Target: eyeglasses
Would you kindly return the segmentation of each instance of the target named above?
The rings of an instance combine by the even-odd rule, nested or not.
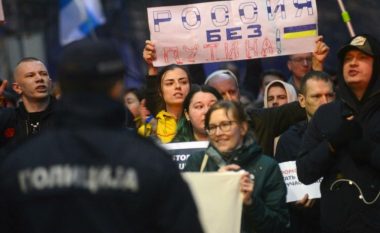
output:
[[[296,63],[303,63],[307,62],[305,63],[310,63],[312,62],[312,58],[310,57],[295,57],[297,58],[293,58],[290,60]]]
[[[218,127],[222,132],[227,132],[231,130],[231,127],[233,123],[236,123],[236,121],[223,121],[218,125],[209,125],[207,129],[206,130],[209,135],[214,135],[216,132]]]

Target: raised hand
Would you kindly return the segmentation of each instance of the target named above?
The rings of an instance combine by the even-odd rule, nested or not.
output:
[[[143,57],[148,66],[148,74],[151,75],[157,75],[158,71],[158,69],[157,68],[153,66],[153,61],[156,60],[156,52],[155,47],[152,41],[148,40],[145,41],[145,46],[143,52]]]
[[[313,62],[312,66],[313,70],[319,71],[323,71],[323,65],[325,60],[328,55],[330,49],[327,45],[323,40],[323,36],[318,36],[317,40],[315,42],[315,48],[313,54]]]

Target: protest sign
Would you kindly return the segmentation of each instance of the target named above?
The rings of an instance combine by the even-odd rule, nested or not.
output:
[[[183,170],[185,166],[187,160],[189,156],[193,153],[200,151],[205,151],[208,146],[209,142],[207,141],[195,141],[191,142],[171,143],[166,144],[162,144],[162,147],[166,150],[167,150],[170,155],[172,155],[173,160],[177,163],[180,170]]]
[[[182,172],[183,177],[188,183],[198,208],[200,219],[204,229],[205,233],[240,233],[241,218],[242,210],[242,197],[240,191],[240,180],[241,174],[234,172],[223,172],[225,173],[215,172],[200,173],[192,172]]]
[[[281,170],[287,187],[287,202],[293,202],[301,199],[306,195],[304,194],[308,194],[309,198],[310,199],[319,198],[321,197],[320,190],[320,184],[322,180],[322,178],[316,182],[310,185],[305,185],[298,180],[296,164],[295,161],[290,161],[288,162],[284,162],[279,164]]]
[[[190,64],[214,62],[249,59],[284,55],[309,52],[313,51],[317,32],[317,8],[315,0],[272,1],[233,0],[235,1],[221,1],[184,5],[157,7],[147,9],[151,39],[155,45],[157,58],[154,62],[154,66],[164,66],[170,64]]]

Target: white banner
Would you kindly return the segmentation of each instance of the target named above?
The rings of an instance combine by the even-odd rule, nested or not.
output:
[[[189,185],[198,208],[202,225],[205,233],[240,233],[242,206],[242,197],[240,191],[240,180],[241,174],[234,172],[223,172],[225,173],[215,172],[200,173],[194,172],[184,172],[182,175]]]
[[[305,185],[298,180],[297,172],[296,163],[295,161],[290,161],[288,162],[284,162],[279,164],[281,170],[287,187],[287,202],[292,202],[300,200],[308,193],[309,199],[321,198],[320,189],[320,184],[322,180],[322,178],[315,183],[309,185]]]
[[[155,66],[164,66],[170,64],[190,64],[214,62],[249,59],[284,55],[309,52],[313,51],[315,38],[318,34],[317,29],[317,8],[315,0],[262,0],[258,1],[248,0],[236,0],[232,1],[220,1],[195,4],[147,8],[151,39],[156,47],[157,59],[154,63]]]

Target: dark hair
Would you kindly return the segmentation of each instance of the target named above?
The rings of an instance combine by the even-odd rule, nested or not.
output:
[[[210,117],[213,112],[220,109],[224,109],[226,114],[228,114],[228,112],[231,112],[233,116],[239,125],[245,122],[248,122],[248,118],[243,107],[240,103],[233,101],[221,100],[216,103],[210,107],[210,108],[206,114],[205,119],[205,128],[207,129],[209,126]]]
[[[135,88],[127,88],[124,92],[124,96],[128,94],[128,93],[132,93],[136,96],[139,101],[143,101],[141,100],[145,97],[144,96],[143,90]]]
[[[259,78],[261,82],[262,83],[265,77],[265,76],[270,75],[276,76],[279,77],[280,80],[284,81],[286,80],[285,76],[280,70],[274,69],[269,69],[264,71],[260,74]]]
[[[301,78],[300,88],[300,92],[302,95],[306,95],[307,87],[306,88],[307,81],[311,79],[320,80],[327,82],[330,82],[333,86],[333,81],[330,75],[325,72],[319,71],[311,71],[307,73],[306,73],[302,79]]]
[[[101,94],[108,94],[109,92],[114,86],[117,82],[123,79],[124,75],[118,75],[110,77],[108,79],[98,80],[92,80],[94,81],[81,79],[76,80],[70,79],[61,80],[59,81],[59,85],[61,89],[63,94],[65,93],[69,93],[90,92]]]
[[[184,111],[188,111],[191,101],[192,100],[194,95],[199,92],[209,93],[213,94],[218,100],[224,99],[223,98],[219,92],[214,88],[210,86],[206,85],[200,85],[202,86],[196,85],[192,85],[192,87],[190,91],[186,97],[183,103],[183,107]]]
[[[189,81],[189,86],[191,82],[191,77],[189,72],[187,68],[184,66],[179,65],[175,64],[171,64],[171,65],[166,66],[159,71],[158,76],[158,84],[159,82],[158,89],[158,94],[159,92],[162,96],[162,91],[161,84],[163,76],[167,73],[165,72],[171,71],[178,68],[182,70],[186,73],[187,76]],[[162,101],[164,102],[163,98]]]
[[[210,86],[206,85],[204,85],[200,86],[195,84],[191,86],[191,89],[184,101],[183,106],[184,111],[188,112],[190,105],[191,102],[195,94],[199,92],[208,93],[212,94],[213,95],[218,99],[216,100],[222,100],[223,98],[218,91],[214,88]],[[179,121],[178,124],[177,129],[177,133],[176,137],[174,141],[195,141],[193,128],[191,124],[186,118],[184,114]]]
[[[269,93],[269,89],[273,87],[279,87],[285,90],[286,92],[286,88],[283,83],[277,81],[273,81],[273,83],[270,83],[270,87],[268,83],[268,91]]]
[[[71,92],[91,92],[108,95],[110,91],[115,84],[123,79],[126,72],[126,67],[117,45],[111,41],[107,40],[99,40],[95,41],[88,39],[75,41],[65,46],[60,57],[57,70],[57,75],[60,85],[63,94]]]

